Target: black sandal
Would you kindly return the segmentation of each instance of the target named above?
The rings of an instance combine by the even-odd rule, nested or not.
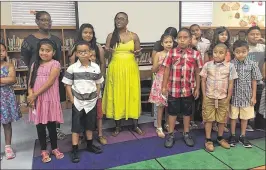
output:
[[[114,133],[113,131],[112,136],[117,137],[115,136],[119,136],[117,135],[121,132],[121,128],[120,127],[116,127]]]
[[[137,127],[133,130],[139,135],[144,136],[145,135],[145,131],[144,133],[139,127]]]

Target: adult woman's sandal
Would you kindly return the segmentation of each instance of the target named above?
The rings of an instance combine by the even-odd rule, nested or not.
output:
[[[42,152],[41,150],[42,161],[43,163],[47,163],[51,161],[50,155],[49,155],[48,151],[44,150]]]
[[[115,136],[119,136],[118,135],[121,131],[121,127],[116,127],[114,133],[113,131],[112,136],[117,137]]]
[[[145,131],[144,133],[139,127],[137,127],[133,130],[139,135],[144,136],[145,135]]]

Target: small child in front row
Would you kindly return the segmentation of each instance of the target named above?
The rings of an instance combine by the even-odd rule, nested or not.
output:
[[[233,64],[225,60],[226,55],[228,49],[226,45],[221,43],[214,46],[213,53],[213,61],[206,62],[200,74],[201,78],[202,76],[202,81],[201,85],[203,97],[202,115],[205,126],[205,138],[206,136],[205,147],[206,151],[210,152],[214,151],[214,146],[211,137],[212,125],[215,120],[218,124],[218,133],[217,142],[224,148],[229,149],[230,146],[223,137],[224,127],[227,119],[229,104],[232,94],[234,79],[238,78],[236,70]]]
[[[20,109],[16,101],[16,97],[14,93],[14,91],[12,87],[12,84],[16,83],[16,74],[15,69],[13,63],[11,63],[7,62],[7,55],[6,46],[2,43],[0,43],[1,54],[0,59],[1,59],[0,63],[1,67],[0,86],[1,108],[0,113],[1,123],[4,129],[5,137],[5,153],[6,159],[11,159],[15,158],[15,154],[11,146],[12,130],[11,122],[18,121],[20,117]],[[1,154],[1,158],[2,160],[2,156]]]
[[[63,123],[63,115],[61,107],[59,91],[59,85],[60,63],[55,60],[56,48],[56,43],[49,39],[41,39],[37,45],[37,54],[36,61],[32,64],[30,72],[28,91],[28,95],[27,99],[30,106],[29,113],[29,120],[36,125],[38,137],[40,142],[41,148],[42,161],[45,163],[52,161],[47,150],[46,131],[46,126],[48,130],[51,143],[52,153],[58,159],[62,159],[65,155],[59,151],[57,145],[57,138],[56,123]]]
[[[164,138],[166,136],[165,135],[162,128],[162,118],[164,110],[167,105],[167,96],[162,96],[162,84],[163,80],[164,68],[162,64],[169,50],[172,49],[174,40],[172,36],[169,34],[163,34],[161,37],[160,42],[161,40],[161,45],[163,46],[164,50],[160,52],[157,52],[153,60],[153,63],[152,72],[156,74],[155,79],[154,78],[149,98],[149,102],[155,104],[157,108],[158,112],[157,113],[157,128],[156,130],[157,134],[160,138]],[[168,122],[167,118],[166,121]]]
[[[238,141],[236,137],[236,121],[240,116],[241,122],[241,134],[239,138],[239,142],[246,148],[251,148],[252,144],[248,140],[246,137],[246,129],[248,124],[248,120],[255,118],[254,110],[254,106],[256,103],[256,99],[257,81],[263,79],[259,69],[258,65],[252,61],[248,58],[249,46],[247,42],[242,40],[237,40],[233,45],[233,51],[235,58],[231,62],[235,67],[238,74],[238,79],[235,80],[234,83],[233,93],[231,103],[231,113],[228,114],[231,120],[231,135],[229,139],[230,146],[234,147]]]
[[[100,67],[95,63],[91,61],[89,44],[85,41],[79,41],[75,46],[75,52],[78,59],[75,63],[69,66],[62,81],[66,86],[67,94],[72,104],[72,151],[70,155],[73,163],[77,163],[81,160],[78,153],[79,135],[85,130],[86,134],[87,144],[87,151],[92,152],[96,154],[102,153],[102,149],[94,145],[93,144],[93,132],[96,128],[97,112],[96,105],[97,101],[100,91],[100,86],[104,80],[101,74]]]
[[[102,107],[102,90],[100,90],[100,93],[98,97],[97,104],[97,120],[98,136],[98,140],[102,145],[106,145],[107,144],[107,140],[105,136],[103,136],[102,127],[103,116]],[[96,54],[95,50],[91,49],[93,50],[89,50],[91,51],[91,62],[97,63],[96,62]],[[103,83],[102,83],[100,88],[102,89],[103,85]]]

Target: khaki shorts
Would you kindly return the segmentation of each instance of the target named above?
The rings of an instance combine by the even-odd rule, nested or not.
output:
[[[202,112],[203,121],[206,122],[213,122],[215,121],[219,123],[226,123],[227,121],[228,110],[229,106],[229,102],[226,101],[226,99],[219,99],[218,102],[218,108],[215,108],[215,99],[213,99],[206,97],[207,98],[203,101]]]
[[[240,107],[235,107],[231,105],[231,111],[229,115],[230,118],[233,119],[238,119],[238,116],[240,119],[247,120],[251,119],[255,117],[254,106],[242,107],[244,108]]]

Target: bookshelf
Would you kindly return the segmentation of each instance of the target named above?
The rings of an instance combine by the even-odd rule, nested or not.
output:
[[[37,31],[39,27],[35,26],[1,25],[1,41],[3,41],[7,47],[8,61],[13,63],[16,69],[17,83],[13,85],[17,100],[20,106],[22,113],[28,113],[28,110],[26,102],[26,91],[27,93],[26,77],[29,69],[24,63],[21,59],[20,51],[21,49],[21,45],[24,39],[29,35]],[[61,65],[61,72],[64,73],[67,68],[68,56],[69,49],[71,49],[74,43],[74,38],[76,35],[76,27],[70,26],[56,26],[51,28],[51,34],[52,34],[60,38],[62,42],[62,56],[60,61]],[[67,101],[62,102],[62,109],[69,108]]]

